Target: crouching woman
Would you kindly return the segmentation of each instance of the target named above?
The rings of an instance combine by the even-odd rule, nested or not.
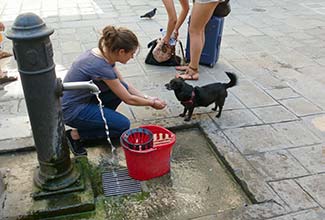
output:
[[[121,27],[107,26],[103,30],[98,43],[98,47],[85,52],[74,61],[64,80],[66,82],[88,81],[93,80],[99,88],[101,92],[98,97],[102,100],[104,115],[107,122],[111,138],[118,137],[131,126],[128,118],[115,110],[122,101],[128,105],[141,106],[150,106],[155,109],[162,109],[167,105],[164,101],[155,97],[149,97],[143,94],[133,86],[125,81],[115,65],[116,61],[125,65],[129,60],[133,58],[139,47],[139,43],[135,34],[130,30]],[[82,141],[88,139],[106,138],[105,126],[98,104],[99,103],[95,95],[86,90],[70,90],[64,92],[62,99],[62,106],[64,123],[74,128],[66,132],[70,147],[72,151],[75,155],[85,155],[87,154]]]

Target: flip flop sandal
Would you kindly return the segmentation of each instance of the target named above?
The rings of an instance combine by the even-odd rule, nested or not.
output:
[[[200,74],[197,73],[192,75],[188,74],[181,74],[177,77],[183,78],[185,80],[197,80],[200,78],[198,77],[193,77]]]
[[[194,68],[190,66],[188,66],[188,68],[186,72],[182,73],[175,77],[180,77],[184,79],[185,80],[198,80],[199,78],[198,68]],[[192,74],[189,73],[189,70],[193,71],[192,72]],[[197,75],[197,77],[193,77],[195,76]]]
[[[9,76],[11,77],[5,76],[1,78],[0,79],[0,84],[8,83],[9,82],[16,81],[17,79],[17,77]]]
[[[6,58],[12,56],[14,56],[10,53],[5,51],[0,51],[0,59]]]

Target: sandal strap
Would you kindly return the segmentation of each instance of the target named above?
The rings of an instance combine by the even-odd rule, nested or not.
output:
[[[198,68],[191,67],[190,65],[188,66],[189,68],[190,69],[196,72],[198,71]]]

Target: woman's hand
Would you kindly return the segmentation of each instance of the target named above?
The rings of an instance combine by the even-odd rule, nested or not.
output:
[[[154,97],[150,97],[152,101],[151,107],[158,110],[162,109],[166,106],[166,102],[158,98]]]
[[[177,32],[179,31],[175,29],[173,32],[173,34],[172,34],[177,41],[179,33],[180,32]]]
[[[169,38],[168,40],[167,36],[166,36],[162,38],[162,41],[165,43],[163,44],[169,45]]]

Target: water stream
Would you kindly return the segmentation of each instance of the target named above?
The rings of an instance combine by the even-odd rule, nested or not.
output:
[[[107,121],[104,114],[102,101],[99,96],[99,92],[95,93],[93,94],[95,94],[97,99],[99,103],[99,107],[101,114],[103,120],[105,125],[105,130],[107,137],[107,141],[109,145],[110,145],[112,149],[111,150],[112,156],[111,161],[112,171],[114,176],[116,176],[117,175],[115,169],[115,168],[119,166],[119,160],[118,155],[116,149],[117,148],[113,145],[111,140],[109,136],[109,130],[108,126]]]

